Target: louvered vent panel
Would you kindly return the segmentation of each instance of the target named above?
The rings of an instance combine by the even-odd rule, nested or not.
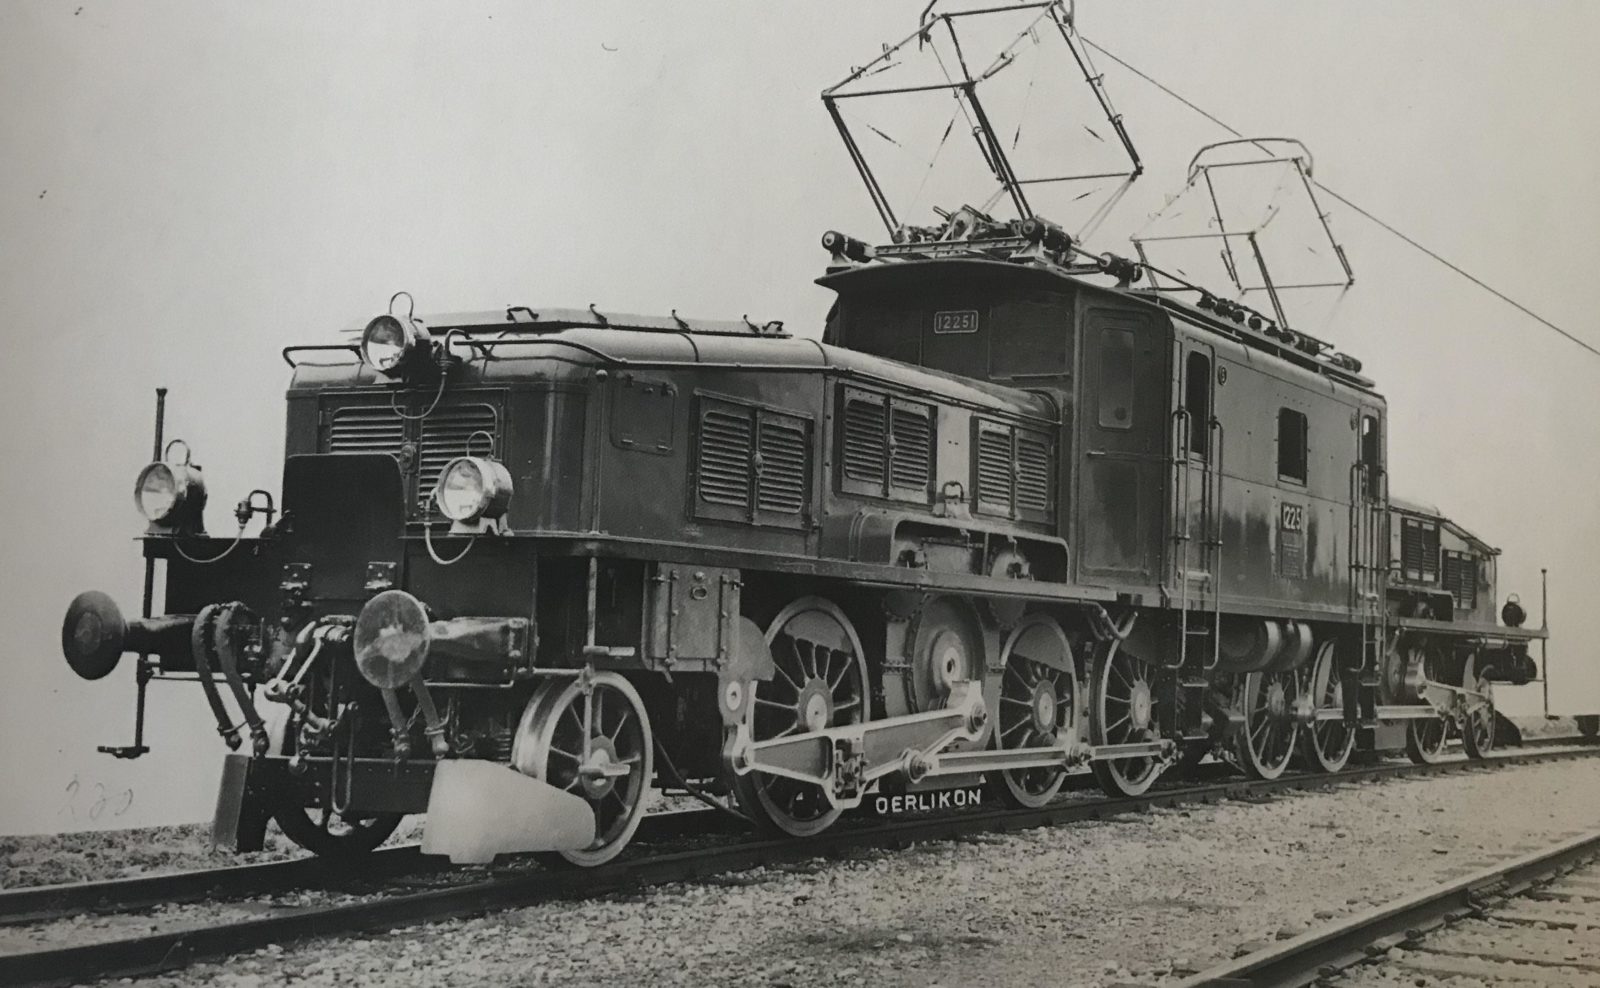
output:
[[[893,442],[890,460],[891,483],[896,487],[914,490],[927,490],[930,478],[932,438],[932,426],[929,411],[923,408],[894,407],[892,411],[892,430]]]
[[[807,445],[805,431],[797,426],[769,421],[762,423],[759,446],[761,469],[757,477],[757,510],[797,514],[805,507],[807,487]]]
[[[1438,527],[1424,525],[1411,519],[1406,519],[1403,526],[1401,552],[1403,569],[1414,579],[1436,580],[1438,573],[1439,545]]]
[[[884,427],[884,407],[881,403],[849,398],[846,402],[844,419],[843,468],[845,478],[882,483],[886,445]]]
[[[388,407],[341,407],[332,411],[326,451],[332,453],[381,453],[398,454],[404,442],[404,421]]]
[[[499,454],[501,450],[497,428],[497,413],[493,406],[484,403],[438,407],[420,423],[419,466],[417,496],[419,501],[425,501],[431,497],[440,473],[451,460],[469,454],[469,438],[471,455]],[[472,437],[479,432],[487,433],[488,439],[483,436]]]
[[[699,440],[697,473],[699,497],[707,503],[749,508],[750,478],[752,446],[752,421],[747,414],[736,414],[716,409],[707,409],[702,416]]]
[[[981,430],[978,435],[976,493],[980,506],[1010,512],[1014,477],[1010,433],[1005,431]]]
[[[1018,437],[1017,490],[1017,505],[1020,510],[1044,512],[1050,508],[1050,453],[1048,443],[1039,437],[1023,433]]]
[[[1470,555],[1453,553],[1445,554],[1443,566],[1444,588],[1454,595],[1457,607],[1467,609],[1474,607],[1476,602],[1476,559]]]

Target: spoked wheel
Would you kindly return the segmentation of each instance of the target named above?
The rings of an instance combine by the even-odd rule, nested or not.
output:
[[[1293,755],[1300,726],[1293,716],[1291,705],[1298,692],[1295,671],[1286,670],[1281,672],[1248,673],[1241,681],[1244,726],[1236,744],[1239,766],[1252,778],[1266,780],[1281,776]]]
[[[351,860],[366,855],[381,844],[395,831],[402,819],[402,814],[358,814],[347,817],[330,809],[294,805],[286,801],[273,808],[273,816],[283,833],[294,843],[320,857],[336,860]]]
[[[1309,768],[1326,773],[1337,773],[1345,768],[1354,749],[1356,734],[1344,720],[1344,697],[1342,679],[1337,664],[1337,650],[1331,641],[1321,646],[1309,674],[1307,692],[1314,714],[1320,716],[1301,735],[1301,746],[1304,762]],[[1335,712],[1339,713],[1339,719],[1321,719],[1321,715]]]
[[[1406,742],[1406,752],[1409,759],[1415,764],[1433,764],[1443,759],[1448,736],[1449,720],[1443,716],[1422,719],[1415,719],[1407,721]],[[1429,648],[1424,651],[1422,662],[1424,677],[1430,681],[1438,681],[1440,661],[1436,649]]]
[[[1109,654],[1103,654],[1096,662],[1091,701],[1090,734],[1092,744],[1097,746],[1152,741],[1158,739],[1156,690],[1157,668],[1114,645]],[[1162,762],[1152,755],[1092,762],[1092,770],[1097,782],[1109,796],[1137,796],[1147,791],[1161,772]]]
[[[564,860],[587,868],[613,860],[632,838],[644,813],[653,775],[653,738],[644,704],[634,686],[618,673],[607,671],[588,676],[586,690],[582,679],[552,680],[539,687],[525,709],[513,742],[512,763],[518,770],[586,800],[594,814],[596,838],[587,848],[557,852]]]
[[[1025,619],[1010,636],[1002,652],[1005,658],[993,746],[1003,750],[1045,747],[1056,744],[1063,737],[1073,737],[1077,730],[1077,688],[1070,644],[1059,624],[1053,618],[1038,615]],[[1019,808],[1043,807],[1060,789],[1067,773],[1064,766],[1004,770],[988,776],[989,787],[1004,804]]]
[[[1463,669],[1462,688],[1476,694],[1463,696],[1464,707],[1461,728],[1463,746],[1469,758],[1482,759],[1492,751],[1496,738],[1496,715],[1493,696],[1493,686],[1487,677],[1488,668],[1478,669],[1479,656],[1475,653],[1466,659]]]
[[[756,683],[750,737],[757,742],[866,720],[867,675],[863,649],[852,623],[836,605],[821,597],[806,597],[789,604],[774,618],[765,635],[776,666],[772,680]],[[831,826],[841,815],[818,785],[752,771],[732,779],[732,787],[743,810],[763,830],[801,837],[817,834]]]

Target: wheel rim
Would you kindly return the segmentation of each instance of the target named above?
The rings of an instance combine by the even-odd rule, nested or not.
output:
[[[1481,697],[1466,697],[1462,729],[1463,743],[1472,757],[1481,757],[1494,748],[1496,729],[1493,684],[1489,681],[1487,668],[1480,674],[1478,670],[1478,658],[1475,654],[1467,658],[1463,671],[1462,684],[1464,688],[1481,693]]]
[[[1338,711],[1342,718],[1338,720],[1315,719],[1304,735],[1313,767],[1325,772],[1337,772],[1345,767],[1354,748],[1355,734],[1343,720],[1344,700],[1342,677],[1338,674],[1336,651],[1332,643],[1327,643],[1320,650],[1313,667],[1307,691],[1314,715],[1326,711]]]
[[[1296,674],[1291,669],[1274,673],[1250,673],[1242,682],[1243,694],[1244,729],[1240,739],[1241,765],[1249,775],[1262,779],[1276,778],[1283,773],[1293,753],[1300,725],[1293,719],[1290,705],[1297,692]]]
[[[755,684],[751,738],[757,742],[864,721],[866,710],[866,668],[860,640],[847,617],[832,603],[822,598],[806,598],[788,605],[771,623],[765,637],[775,663],[773,679]],[[820,833],[838,819],[842,811],[833,807],[820,786],[791,779],[752,772],[737,778],[735,789],[742,805],[760,821],[796,837]]]
[[[1159,737],[1156,730],[1158,702],[1154,690],[1155,668],[1120,648],[1116,648],[1101,662],[1091,726],[1095,745],[1122,744],[1149,741]],[[1160,772],[1160,761],[1150,756],[1137,757],[1094,762],[1097,777],[1121,794],[1138,795],[1147,790]]]
[[[586,848],[559,852],[570,861],[586,866],[605,863],[621,852],[636,831],[645,809],[653,771],[653,739],[644,705],[633,685],[616,672],[600,672],[589,677],[587,692],[580,681],[554,681],[541,688],[527,706],[514,743],[512,761],[517,769],[587,801],[595,816],[596,839]]]
[[[1070,643],[1057,622],[1040,615],[1018,626],[1006,643],[994,745],[1005,750],[1041,747],[1057,744],[1062,737],[1074,737],[1077,730],[1077,689]],[[1052,799],[1065,781],[1065,767],[1042,767],[1000,771],[1001,799],[1020,807],[1037,808]]]
[[[402,814],[367,814],[348,818],[326,807],[319,808],[300,805],[281,805],[273,809],[273,815],[283,833],[296,844],[321,857],[334,858],[358,857],[367,854],[385,841],[397,828],[402,819]]]

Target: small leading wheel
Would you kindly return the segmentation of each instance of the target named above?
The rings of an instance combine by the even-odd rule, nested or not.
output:
[[[1331,641],[1321,647],[1310,671],[1306,691],[1315,719],[1310,727],[1302,732],[1301,744],[1304,763],[1312,769],[1326,773],[1337,773],[1345,768],[1354,749],[1356,734],[1344,720],[1344,696],[1342,679],[1337,661],[1337,650]],[[1337,719],[1325,716],[1337,712]]]
[[[1442,716],[1408,720],[1406,735],[1406,752],[1409,759],[1415,764],[1434,764],[1443,759],[1449,732],[1449,718]],[[1441,664],[1436,649],[1426,648],[1421,656],[1424,680],[1438,682]]]
[[[1592,740],[1600,736],[1600,715],[1577,715],[1575,718],[1576,726],[1583,738]]]
[[[1156,693],[1157,668],[1113,643],[1108,655],[1104,653],[1096,660],[1090,711],[1090,742],[1097,746],[1155,741],[1159,736]],[[1092,762],[1092,772],[1103,791],[1112,796],[1137,796],[1148,790],[1162,770],[1162,762],[1152,755]]]
[[[582,678],[551,680],[541,686],[530,700],[521,719],[513,742],[512,763],[518,770],[586,800],[594,813],[596,838],[588,847],[558,852],[567,861],[584,867],[600,865],[615,858],[632,838],[642,819],[653,775],[653,738],[644,704],[634,686],[617,672],[604,671]]]
[[[1493,686],[1488,677],[1488,666],[1479,669],[1479,656],[1474,652],[1464,662],[1461,686],[1465,692],[1462,698],[1464,706],[1461,722],[1461,733],[1464,750],[1470,759],[1483,759],[1492,751],[1496,738],[1496,714],[1494,705]]]
[[[851,622],[837,606],[822,597],[807,597],[792,602],[773,619],[765,635],[776,668],[772,680],[756,683],[750,738],[757,742],[866,720],[867,675],[863,648]],[[740,805],[761,830],[799,837],[812,836],[830,827],[841,814],[818,785],[752,772],[732,778],[732,787]]]
[[[1277,672],[1250,673],[1241,678],[1244,725],[1237,744],[1239,766],[1252,778],[1265,780],[1277,778],[1283,774],[1294,752],[1300,726],[1293,716],[1292,705],[1298,693],[1296,673],[1291,669]]]
[[[1025,619],[1011,634],[1003,650],[1004,665],[993,745],[1002,751],[1057,745],[1062,737],[1073,738],[1077,730],[1077,692],[1072,653],[1068,639],[1058,623],[1048,616],[1036,615]],[[1039,808],[1058,793],[1067,775],[1064,765],[1005,770],[988,775],[989,787],[1004,804],[1017,808]]]
[[[347,817],[326,808],[307,807],[284,798],[280,804],[273,807],[273,816],[283,833],[294,843],[320,857],[332,860],[353,860],[366,855],[385,841],[399,825],[403,815],[394,813],[352,815]]]

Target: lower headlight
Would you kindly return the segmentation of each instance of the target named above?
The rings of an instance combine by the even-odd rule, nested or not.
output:
[[[510,474],[503,464],[491,458],[466,456],[450,461],[441,473],[434,490],[434,499],[441,513],[451,521],[464,523],[482,520],[496,521],[504,514],[513,491]]]

